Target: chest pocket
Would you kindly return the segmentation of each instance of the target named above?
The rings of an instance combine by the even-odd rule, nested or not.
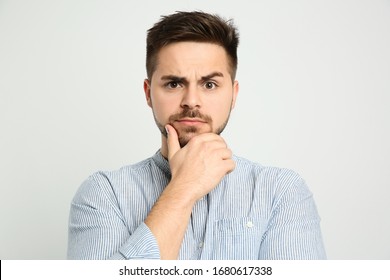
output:
[[[215,222],[214,227],[214,243],[215,247],[213,251],[213,259],[230,259],[243,260],[258,259],[261,241],[266,229],[266,224],[265,219],[249,217],[242,217],[238,218],[224,219]]]

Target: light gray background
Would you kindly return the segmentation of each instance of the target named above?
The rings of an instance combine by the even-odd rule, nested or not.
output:
[[[144,98],[142,84],[145,74],[144,66],[146,30],[162,15],[179,10],[203,10],[234,18],[241,35],[238,76],[241,87],[237,103],[224,137],[236,154],[264,164],[292,168],[305,178],[314,194],[322,220],[322,229],[329,259],[390,259],[390,174],[389,169],[390,147],[390,1],[367,0],[297,1],[152,1],[0,0],[0,247],[0,259],[62,259],[66,258],[67,224],[70,201],[82,181],[94,171],[115,169],[151,156],[160,146],[160,136]]]

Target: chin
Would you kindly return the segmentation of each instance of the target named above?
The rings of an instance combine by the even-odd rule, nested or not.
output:
[[[178,129],[175,126],[176,132],[177,130],[180,145],[183,147],[194,137],[201,134],[213,132],[212,131],[211,129],[204,129],[206,128],[201,129],[197,127],[193,126],[189,126],[189,127]]]
[[[178,139],[181,147],[183,147],[195,136],[200,134],[198,133],[185,133],[184,135],[180,134]]]

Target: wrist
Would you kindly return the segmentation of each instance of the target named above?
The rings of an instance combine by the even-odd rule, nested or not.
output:
[[[192,208],[196,201],[200,199],[203,195],[196,192],[200,187],[193,183],[183,182],[179,180],[175,180],[173,179],[167,186],[164,191],[162,195],[173,201],[175,206],[182,207],[188,207]]]

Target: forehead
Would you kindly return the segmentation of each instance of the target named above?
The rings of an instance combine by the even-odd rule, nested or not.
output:
[[[158,52],[155,71],[155,74],[167,74],[167,72],[173,72],[171,74],[178,74],[185,75],[195,71],[199,72],[212,72],[216,71],[224,73],[230,76],[229,73],[230,68],[227,54],[224,48],[216,44],[199,42],[180,42],[170,44],[164,47]],[[201,73],[206,74],[208,73]]]

